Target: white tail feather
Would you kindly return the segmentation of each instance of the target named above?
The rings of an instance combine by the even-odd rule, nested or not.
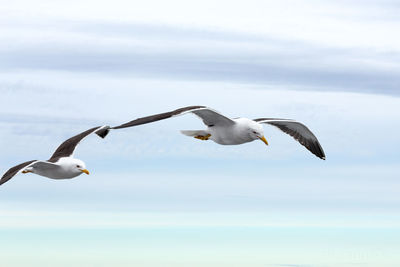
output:
[[[187,136],[192,136],[190,137],[199,136],[205,136],[209,134],[206,131],[202,130],[181,130],[181,133]]]

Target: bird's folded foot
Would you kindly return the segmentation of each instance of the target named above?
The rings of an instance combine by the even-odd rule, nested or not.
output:
[[[211,135],[212,134],[206,134],[208,135],[203,136],[205,135],[199,135],[193,137],[201,140],[208,140]]]
[[[21,172],[25,174],[26,173],[31,173],[33,171],[28,170],[24,170]]]

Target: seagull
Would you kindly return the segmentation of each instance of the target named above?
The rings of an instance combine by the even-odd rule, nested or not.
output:
[[[74,158],[73,155],[75,149],[81,140],[92,133],[110,127],[108,126],[98,126],[85,131],[66,140],[58,147],[49,160],[42,161],[40,160],[33,160],[25,162],[11,168],[4,174],[0,180],[0,186],[19,173],[33,173],[53,179],[71,179],[83,173],[89,175],[89,172],[86,168],[85,163],[81,160]]]
[[[222,145],[238,145],[256,140],[260,140],[268,146],[268,143],[265,137],[262,124],[268,124],[276,127],[291,136],[316,156],[325,160],[325,154],[315,135],[303,124],[297,121],[290,119],[266,118],[249,119],[247,118],[229,118],[214,110],[205,106],[188,106],[168,112],[153,115],[136,119],[118,126],[112,127],[104,127],[95,133],[104,138],[111,129],[118,129],[136,126],[153,122],[185,114],[192,113],[198,116],[208,128],[201,130],[185,130],[181,131],[182,134],[202,140],[211,140]]]

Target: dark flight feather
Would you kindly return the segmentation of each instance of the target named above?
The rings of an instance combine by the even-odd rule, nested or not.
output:
[[[3,184],[9,180],[14,176],[22,169],[32,163],[36,161],[37,160],[30,160],[32,161],[28,161],[15,166],[11,168],[4,174],[0,180],[0,185],[2,185]]]
[[[309,150],[313,154],[322,159],[325,160],[325,154],[319,142],[314,134],[303,124],[299,122],[291,120],[286,119],[268,118],[261,118],[253,120],[260,123],[266,123],[274,126],[278,128],[282,131],[288,134]],[[296,129],[296,127],[290,127],[291,125],[295,126],[300,127],[303,132],[303,134]]]
[[[165,119],[170,118],[173,116],[178,115],[184,112],[201,108],[207,108],[204,106],[187,106],[189,107],[180,108],[173,111],[157,114],[145,117],[139,118],[123,124],[119,125],[120,126],[111,127],[111,129],[118,129],[130,127],[149,123]]]
[[[103,126],[98,126],[85,131],[68,139],[61,144],[56,150],[48,161],[54,163],[58,161],[61,157],[68,157],[72,155],[76,147],[83,138],[96,131],[96,130],[101,128]]]

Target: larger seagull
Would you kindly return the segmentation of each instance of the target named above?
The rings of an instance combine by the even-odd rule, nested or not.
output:
[[[211,140],[222,145],[238,145],[256,140],[260,140],[267,145],[269,144],[264,136],[262,124],[266,124],[273,125],[291,136],[315,155],[320,158],[325,160],[325,155],[323,150],[315,135],[303,124],[297,121],[289,119],[265,118],[250,119],[246,118],[229,118],[210,108],[203,106],[188,106],[172,111],[136,119],[118,126],[112,127],[106,127],[98,131],[97,134],[104,138],[107,135],[110,129],[118,129],[136,126],[153,122],[189,113],[193,113],[199,117],[207,127],[207,129],[201,130],[186,130],[180,131],[185,135],[193,137],[202,140]]]
[[[33,160],[25,162],[11,168],[4,174],[0,180],[0,185],[1,185],[9,180],[18,173],[32,173],[54,179],[68,179],[76,177],[83,173],[89,174],[85,164],[82,160],[72,157],[76,147],[82,139],[91,134],[100,130],[109,128],[106,126],[99,126],[87,130],[66,140],[58,147],[49,160],[42,161],[40,160]]]

